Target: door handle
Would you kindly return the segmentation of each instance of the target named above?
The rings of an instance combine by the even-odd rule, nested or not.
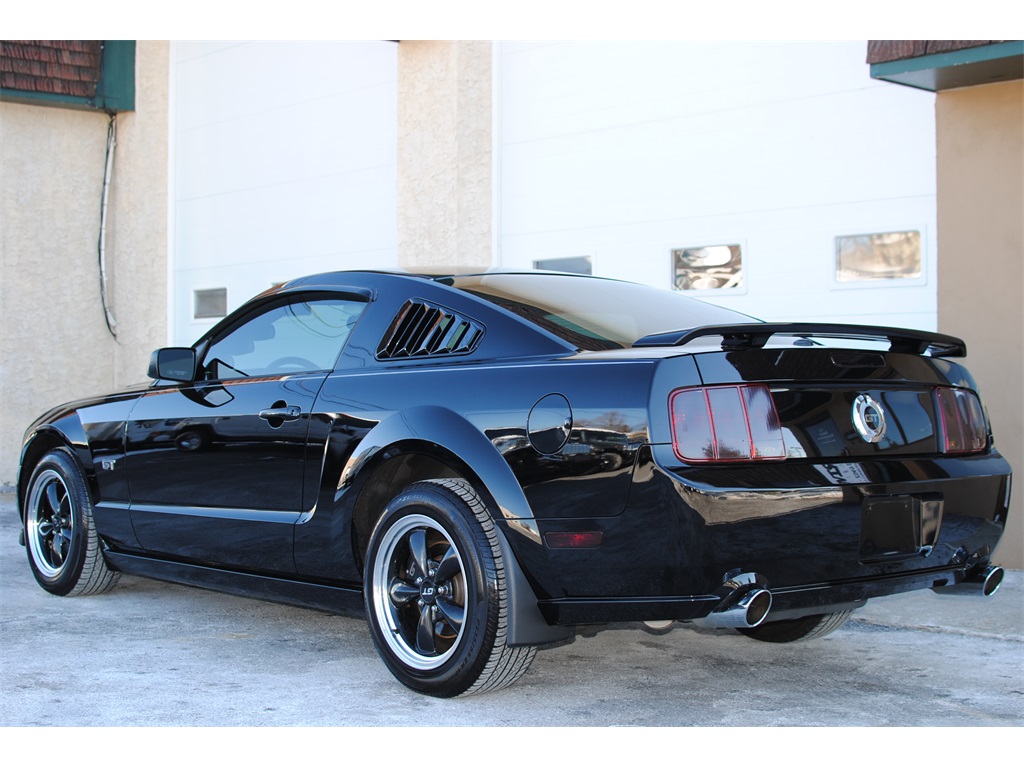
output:
[[[301,407],[292,405],[290,406],[283,403],[275,403],[271,408],[262,410],[258,414],[260,418],[269,422],[272,427],[279,426],[285,421],[290,421],[298,419],[301,414]]]

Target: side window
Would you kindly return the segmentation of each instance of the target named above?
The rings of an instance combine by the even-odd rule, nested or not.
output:
[[[366,305],[361,301],[329,298],[295,302],[272,308],[249,320],[213,342],[204,355],[202,363],[204,378],[214,380],[267,376],[332,369],[351,331]]]

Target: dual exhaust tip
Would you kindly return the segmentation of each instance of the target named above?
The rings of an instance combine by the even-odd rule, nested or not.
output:
[[[741,573],[731,577],[714,593],[721,598],[714,611],[705,617],[693,620],[693,624],[714,628],[753,628],[764,622],[772,606],[772,596],[769,590],[761,586],[766,580],[754,573]],[[657,634],[668,632],[676,624],[674,620],[644,621],[647,631]]]
[[[763,623],[772,606],[772,595],[768,590],[758,586],[748,587],[747,591],[741,593],[743,586],[737,586],[722,600],[722,604],[733,603],[724,608],[718,609],[698,622],[706,627],[751,628]],[[1002,567],[990,565],[975,571],[962,581],[956,584],[933,587],[933,591],[938,594],[990,597],[1000,588],[1005,576],[1005,571]],[[756,584],[756,577],[751,574],[744,574],[740,577],[735,577],[724,586],[730,586],[738,580],[746,580]],[[730,599],[741,592],[739,599],[734,602]]]
[[[721,596],[720,607],[706,617],[693,621],[702,626],[716,628],[753,628],[763,623],[771,610],[772,596],[769,590],[758,585],[764,581],[755,574],[744,573],[731,578],[715,593]],[[1005,570],[999,566],[988,566],[974,572],[957,584],[932,587],[934,593],[948,595],[972,595],[990,597],[997,591],[1005,576]],[[647,628],[654,633],[668,632],[675,624],[673,620],[643,622]]]
[[[759,588],[754,588],[745,592],[731,605],[713,612],[707,616],[697,621],[701,626],[719,628],[751,628],[760,625],[766,618],[771,608],[772,602],[772,595],[767,589]]]
[[[999,566],[989,566],[984,568],[976,570],[959,583],[933,587],[931,591],[941,595],[972,595],[986,597],[990,597],[997,591],[1005,576],[1005,570]]]

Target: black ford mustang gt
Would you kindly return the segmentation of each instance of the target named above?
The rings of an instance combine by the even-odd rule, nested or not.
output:
[[[954,359],[965,355],[964,343],[950,336],[900,329],[824,324],[768,324],[670,292],[606,279],[543,273],[501,273],[439,278],[372,272],[340,272],[299,279],[254,298],[190,347],[155,351],[145,386],[53,409],[27,429],[17,493],[30,566],[42,588],[59,595],[102,593],[125,572],[343,612],[364,608],[379,655],[398,679],[415,690],[442,697],[504,688],[525,673],[539,646],[571,640],[578,625],[641,621],[658,630],[679,621],[734,627],[754,639],[782,643],[829,633],[870,598],[924,588],[991,595],[1003,575],[990,556],[1004,528],[1010,496],[1010,468],[997,451],[971,375]]]

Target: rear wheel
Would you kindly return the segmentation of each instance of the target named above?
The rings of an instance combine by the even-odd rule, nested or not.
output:
[[[35,468],[27,491],[24,524],[27,554],[33,574],[43,588],[56,595],[69,596],[97,594],[109,590],[119,580],[119,573],[109,569],[103,557],[93,520],[92,505],[82,471],[73,455],[66,448],[59,448],[45,455]]]
[[[512,684],[526,672],[537,650],[532,647],[509,647],[506,643],[509,606],[504,564],[496,532],[485,504],[468,483],[462,480],[433,480],[413,484],[389,503],[371,536],[365,567],[365,597],[369,627],[379,654],[396,678],[410,688],[439,698],[497,690]]]
[[[747,636],[757,640],[776,643],[785,643],[822,637],[835,631],[846,623],[853,611],[848,610],[832,613],[808,616],[795,619],[765,623],[755,627],[741,628],[738,631]]]

